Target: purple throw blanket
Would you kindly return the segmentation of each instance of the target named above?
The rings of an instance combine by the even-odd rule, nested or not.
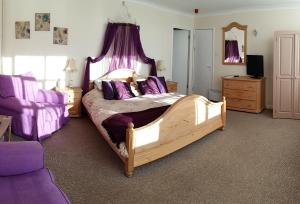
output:
[[[137,112],[122,113],[113,115],[108,118],[102,122],[102,126],[106,129],[113,143],[115,143],[119,146],[120,143],[126,141],[126,130],[128,126],[128,123],[132,122],[133,123],[135,128],[138,128],[144,126],[153,121],[162,115],[170,106],[170,105],[166,106],[165,106],[154,108],[149,109]]]

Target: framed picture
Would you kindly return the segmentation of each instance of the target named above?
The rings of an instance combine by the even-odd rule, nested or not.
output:
[[[15,31],[16,39],[30,39],[30,22],[28,21],[16,21],[15,24]]]
[[[54,27],[53,32],[53,44],[66,45],[68,44],[68,28],[56,27]]]
[[[35,31],[50,31],[50,13],[36,13],[35,16]]]

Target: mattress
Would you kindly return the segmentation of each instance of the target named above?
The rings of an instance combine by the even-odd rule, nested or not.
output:
[[[162,106],[171,105],[183,96],[185,96],[177,93],[168,93],[153,95],[144,95],[128,99],[122,100],[107,100],[103,98],[103,93],[97,89],[94,89],[89,92],[83,97],[82,102],[89,114],[91,119],[98,129],[104,138],[117,153],[126,158],[127,156],[127,152],[125,144],[123,143],[120,144],[119,149],[111,140],[107,132],[103,126],[102,127],[102,122],[106,119],[115,114],[122,113],[142,111],[148,109]]]

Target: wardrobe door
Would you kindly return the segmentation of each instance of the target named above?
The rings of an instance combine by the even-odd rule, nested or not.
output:
[[[275,36],[274,57],[274,90],[273,117],[286,118],[291,118],[293,115],[293,97],[294,93],[293,84],[293,79],[295,64],[295,34],[279,34]]]
[[[300,37],[299,32],[296,36],[296,47],[295,45],[296,50],[295,54],[296,58],[294,74],[293,82],[294,84],[294,94],[293,99],[294,107],[293,114],[293,118],[298,119],[300,119],[300,82]]]

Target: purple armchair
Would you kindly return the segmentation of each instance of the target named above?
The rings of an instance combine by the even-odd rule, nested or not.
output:
[[[34,204],[71,204],[67,197],[55,184],[53,175],[48,169],[44,167],[44,154],[43,149],[40,143],[35,141],[26,141],[22,142],[4,142],[0,143],[0,203],[11,204],[27,203]]]
[[[23,75],[0,75],[0,114],[13,116],[12,125],[12,132],[17,135],[23,137],[28,140],[36,140],[40,141],[50,135],[55,131],[61,128],[68,120],[68,111],[66,107],[67,101],[67,96],[63,93],[50,90],[39,90],[37,81],[30,73]]]

